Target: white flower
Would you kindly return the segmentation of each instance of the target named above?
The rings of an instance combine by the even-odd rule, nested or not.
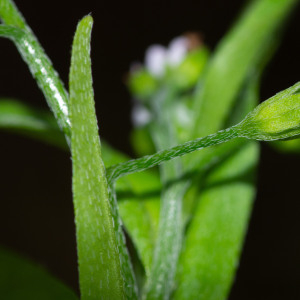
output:
[[[132,122],[135,127],[142,127],[150,122],[151,118],[151,114],[147,108],[139,103],[140,102],[136,102],[133,107],[131,112],[131,116]]]
[[[146,50],[145,57],[145,65],[147,69],[154,77],[159,78],[163,77],[165,75],[166,67],[169,66],[174,67],[179,65],[184,59],[188,51],[189,47],[189,42],[187,37],[181,36],[180,37],[174,38],[169,44],[168,48],[158,44],[152,45]]]
[[[183,36],[179,36],[181,37],[174,38],[169,44],[167,54],[168,64],[171,66],[178,66],[184,59],[188,51],[188,44],[189,46],[188,38]]]
[[[167,52],[166,48],[161,45],[152,45],[146,50],[145,59],[145,63],[146,67],[151,74],[155,77],[162,77],[165,73],[165,68]]]

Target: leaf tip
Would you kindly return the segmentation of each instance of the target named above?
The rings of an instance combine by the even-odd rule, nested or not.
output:
[[[89,27],[91,27],[93,24],[93,18],[91,14],[91,11],[89,14],[83,17],[79,23],[80,23]]]

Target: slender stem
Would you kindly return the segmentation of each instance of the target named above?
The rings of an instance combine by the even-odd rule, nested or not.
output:
[[[145,289],[144,294],[142,299],[152,300],[165,299],[169,299],[172,290],[174,285],[174,279],[176,272],[179,255],[182,245],[183,232],[182,213],[182,200],[186,191],[190,184],[190,179],[182,179],[184,180],[177,181],[164,189],[161,198],[161,205],[159,230],[154,251],[152,268]]]
[[[182,225],[182,200],[189,182],[182,180],[178,181],[175,179],[182,178],[182,160],[174,160],[167,163],[160,165],[160,177],[164,187],[161,193],[161,204],[159,226],[158,234],[153,254],[153,260],[151,270],[144,289],[142,299],[168,299],[174,285],[174,279],[179,255],[182,243],[183,230]],[[151,102],[152,110],[155,116],[154,122],[150,127],[152,136],[157,150],[161,150],[166,149],[178,144],[177,135],[172,122],[172,117],[170,113],[170,107],[176,97],[174,90],[164,87]],[[175,180],[173,184],[169,185],[167,183]]]
[[[64,132],[69,143],[71,135],[68,107],[68,102],[69,96],[62,83],[50,60],[34,35],[32,31],[26,23],[25,20],[15,5],[12,0],[0,0],[0,18],[8,27],[5,29],[4,24],[1,30],[1,36],[11,39],[15,44],[23,59],[27,64],[33,76],[34,77],[43,93],[50,108],[53,112],[57,120],[60,127]],[[7,28],[11,26],[14,30],[14,34],[10,32],[7,32]]]
[[[238,134],[234,127],[227,128],[229,129],[218,131],[217,133],[209,135],[205,137],[196,139],[176,146],[169,149],[163,150],[156,153],[152,155],[148,155],[140,158],[131,160],[111,166],[107,170],[107,177],[110,182],[114,181],[119,178],[132,173],[144,171],[145,170],[161,164],[162,163],[195,151],[204,148],[226,142],[234,138],[238,137]]]

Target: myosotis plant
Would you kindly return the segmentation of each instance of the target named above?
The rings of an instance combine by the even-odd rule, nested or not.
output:
[[[211,56],[205,47],[194,49],[174,64],[162,63],[166,68],[160,73],[150,71],[152,66],[141,66],[130,74],[128,84],[133,95],[152,117],[143,127],[134,129],[134,146],[138,152],[148,152],[146,156],[131,160],[99,139],[92,84],[90,50],[90,38],[93,21],[92,16],[87,16],[79,22],[73,42],[68,94],[44,51],[12,1],[0,0],[0,35],[13,41],[24,59],[43,93],[61,131],[51,116],[44,112],[37,111],[17,101],[4,100],[0,102],[0,127],[18,131],[65,149],[70,148],[72,157],[73,175],[73,190],[81,299],[226,299],[233,280],[255,194],[254,180],[259,148],[255,140],[267,141],[296,138],[300,133],[300,82],[277,94],[257,107],[259,79],[264,66],[278,44],[275,36],[291,10],[296,5],[297,0],[254,0]],[[56,281],[51,291],[56,290],[55,299],[77,299],[75,295]],[[28,266],[19,259],[4,251],[0,256],[0,261],[4,267],[8,257],[23,269]],[[134,244],[136,252],[128,253],[123,227]],[[188,115],[188,123],[178,115],[178,110]],[[204,148],[209,148],[180,159],[179,157]],[[39,276],[42,271],[32,268],[31,272]],[[55,280],[43,273],[42,280]],[[159,165],[159,170],[147,170]],[[44,295],[50,295],[45,287]]]

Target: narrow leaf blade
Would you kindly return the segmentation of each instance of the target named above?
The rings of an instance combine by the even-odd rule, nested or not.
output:
[[[226,299],[232,283],[237,266],[255,194],[255,189],[252,181],[253,179],[252,173],[258,158],[258,145],[254,142],[250,142],[245,146],[236,154],[213,171],[208,178],[206,182],[206,187],[200,196],[199,203],[195,212],[193,220],[187,231],[185,246],[180,259],[178,277],[177,276],[178,286],[173,299],[184,300],[192,299],[207,300],[213,300]]]
[[[70,73],[70,107],[72,127],[72,140],[71,147],[73,167],[73,189],[79,266],[81,295],[83,299],[135,299],[135,287],[131,271],[124,273],[124,266],[129,264],[126,252],[120,226],[116,218],[117,210],[115,203],[111,202],[111,197],[106,179],[104,166],[101,155],[101,149],[93,97],[90,54],[90,37],[92,25],[92,17],[87,15],[78,25],[75,35],[72,50],[72,57]]]

